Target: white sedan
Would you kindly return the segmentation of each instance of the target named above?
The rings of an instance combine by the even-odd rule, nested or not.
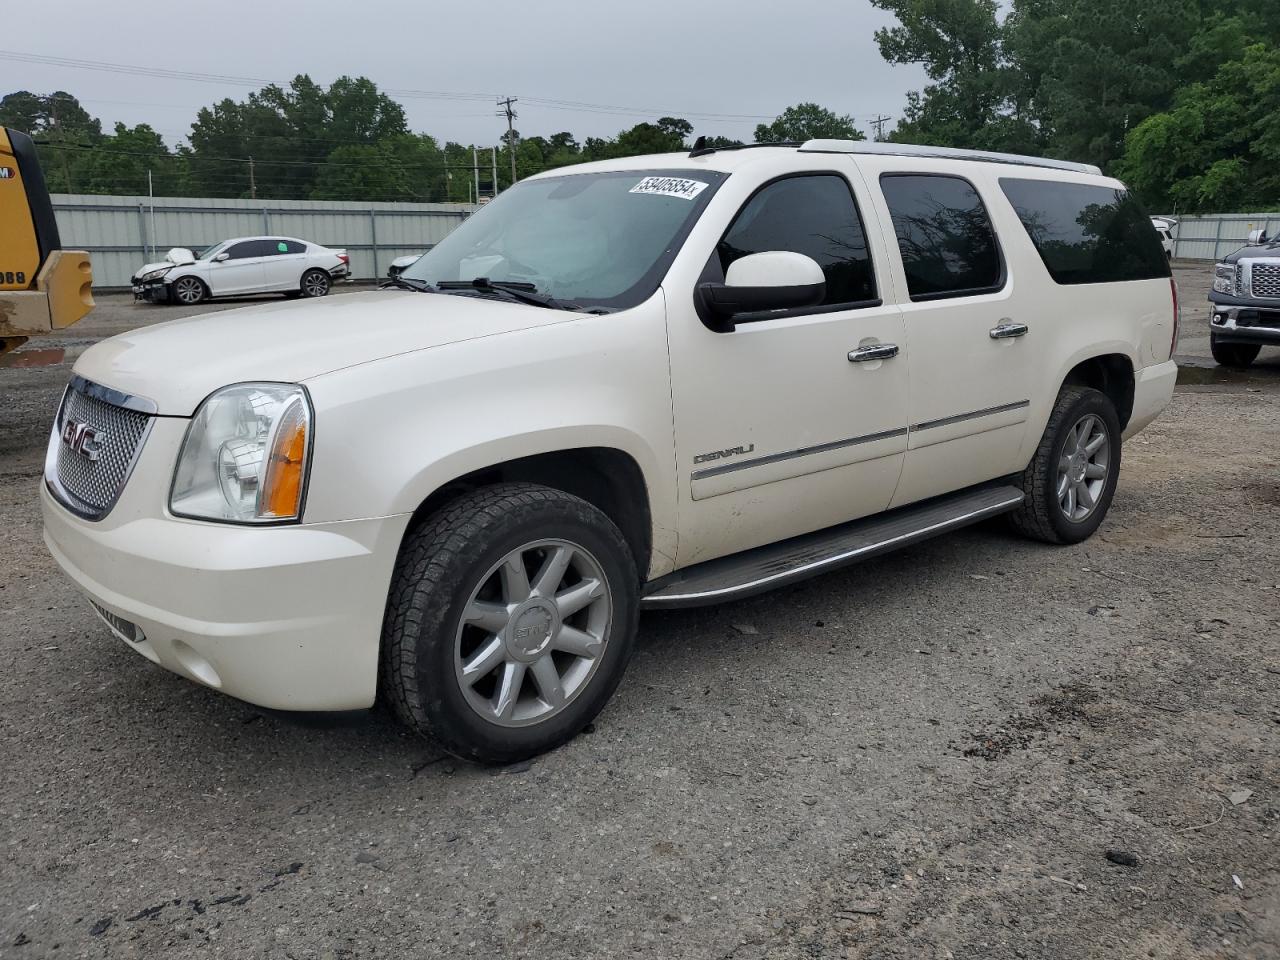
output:
[[[195,304],[212,297],[279,292],[288,297],[316,297],[328,295],[334,281],[346,278],[350,272],[349,258],[345,250],[335,250],[295,238],[281,237],[233,238],[214,244],[197,255],[184,248],[171,249],[163,262],[143,265],[131,279],[134,298],[159,303]]]

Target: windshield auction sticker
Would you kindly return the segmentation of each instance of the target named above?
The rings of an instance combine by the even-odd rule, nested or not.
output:
[[[693,200],[707,187],[707,183],[689,179],[656,176],[645,178],[628,192],[635,194],[643,194],[676,197],[688,200]]]

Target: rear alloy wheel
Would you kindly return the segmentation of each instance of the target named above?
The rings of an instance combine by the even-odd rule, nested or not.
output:
[[[309,271],[302,276],[300,291],[302,296],[310,298],[326,296],[330,292],[331,286],[331,278],[327,272],[318,269]]]
[[[1090,537],[1101,524],[1111,504],[1117,486],[1121,457],[1121,429],[1114,405],[1108,396],[1093,388],[1067,384],[1059,394],[1035,454],[1017,483],[1025,493],[1024,503],[1008,517],[1017,531],[1041,541],[1063,544],[1078,543]]]
[[[183,305],[195,305],[207,298],[208,294],[207,289],[200,279],[190,276],[184,276],[173,282],[170,287],[171,297],[174,301]]]
[[[629,546],[614,523],[593,505],[563,491],[527,483],[506,483],[479,489],[447,505],[407,535],[400,553],[383,627],[380,695],[407,725],[435,739],[456,756],[487,763],[507,763],[528,758],[567,742],[598,714],[620,681],[631,653],[637,620],[639,579]]]
[[[1257,344],[1235,343],[1221,341],[1216,336],[1211,334],[1211,352],[1215,362],[1220,365],[1238,369],[1248,368],[1258,356],[1261,346]]]

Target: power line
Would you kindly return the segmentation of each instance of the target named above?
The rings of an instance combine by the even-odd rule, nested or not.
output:
[[[75,58],[59,57],[14,51],[0,50],[0,59],[119,74],[227,85],[245,86],[288,85],[284,82],[262,78],[206,73]],[[538,97],[524,97],[525,101],[550,109],[592,113],[608,113],[651,116],[670,115],[710,122],[735,122],[753,120],[773,120],[773,116],[678,110],[666,110]],[[488,101],[498,98],[493,93],[434,91],[393,88],[386,88],[381,91],[390,96],[409,99],[472,101]]]

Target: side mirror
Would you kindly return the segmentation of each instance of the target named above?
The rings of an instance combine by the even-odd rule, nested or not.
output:
[[[223,262],[229,259],[229,252],[222,252],[213,257],[213,262]]]
[[[1255,230],[1250,232],[1248,238],[1249,245],[1262,245],[1268,242],[1267,234],[1265,229]]]
[[[820,304],[825,295],[825,279],[821,268],[815,260],[803,254],[781,251],[772,251],[748,255],[733,262],[728,269],[724,283],[704,283],[698,287],[698,296],[705,311],[722,322],[725,330],[732,330],[735,318],[742,322],[768,319],[764,316],[746,318],[740,315],[800,308]]]

